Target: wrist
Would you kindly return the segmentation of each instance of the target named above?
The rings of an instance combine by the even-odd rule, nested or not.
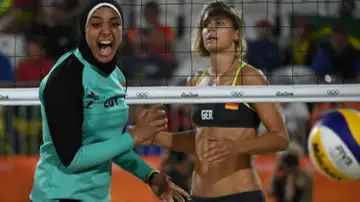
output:
[[[128,132],[132,138],[134,143],[134,145],[139,146],[140,142],[141,143],[138,137],[137,136],[136,134],[135,136],[136,132],[135,134],[132,130],[131,132]]]
[[[152,170],[146,175],[145,179],[145,183],[149,184],[150,185],[151,184],[151,180],[152,180],[154,176],[160,173],[158,170],[152,169],[154,170]]]
[[[153,143],[154,145],[168,149],[171,148],[172,140],[172,133],[166,132],[159,132],[161,133],[157,133],[154,138]]]
[[[153,144],[157,146],[163,146],[159,143],[161,143],[161,136],[162,136],[161,132],[156,134],[155,133],[154,139],[153,137],[152,144]]]

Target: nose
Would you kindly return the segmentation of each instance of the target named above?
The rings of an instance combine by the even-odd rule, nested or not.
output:
[[[111,31],[110,33],[110,25],[109,27],[108,23],[104,23],[103,27],[102,28],[101,34],[105,36],[106,36],[110,35]]]

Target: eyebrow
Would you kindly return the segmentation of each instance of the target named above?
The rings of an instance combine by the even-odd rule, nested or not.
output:
[[[93,15],[95,16],[93,16],[89,19],[98,19],[102,20],[103,18],[99,16]],[[120,20],[122,19],[118,16],[117,16],[110,18],[110,20]]]

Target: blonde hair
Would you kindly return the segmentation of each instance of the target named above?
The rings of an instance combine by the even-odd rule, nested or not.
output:
[[[206,57],[210,56],[210,52],[205,49],[203,40],[202,33],[203,26],[202,25],[205,15],[205,14],[213,9],[219,10],[224,13],[228,15],[232,20],[234,25],[236,25],[236,29],[239,29],[239,40],[235,42],[235,47],[236,55],[240,58],[246,54],[247,49],[247,45],[245,37],[245,24],[242,10],[233,6],[228,5],[221,1],[217,1],[208,4],[204,7],[200,15],[200,17],[196,27],[193,33],[192,40],[192,54],[199,56]]]

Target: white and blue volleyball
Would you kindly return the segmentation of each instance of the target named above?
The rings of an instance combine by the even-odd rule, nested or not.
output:
[[[326,176],[334,180],[343,181],[355,180],[360,179],[360,112],[352,109],[337,109],[339,110],[332,111],[323,116],[315,125],[312,129],[308,141],[308,148],[311,161],[318,171],[319,171]]]

